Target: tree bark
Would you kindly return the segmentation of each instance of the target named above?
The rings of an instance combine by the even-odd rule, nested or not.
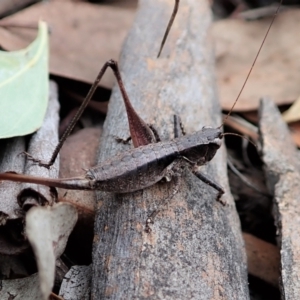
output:
[[[280,249],[281,260],[280,262],[281,276],[279,284],[281,289],[282,299],[300,299],[300,284],[299,280],[300,274],[300,266],[298,258],[300,255],[300,243],[299,239],[300,231],[300,214],[299,199],[300,189],[299,185],[300,179],[300,173],[299,152],[292,140],[286,123],[282,120],[280,112],[274,102],[266,98],[261,101],[260,112],[260,119],[259,124],[262,143],[262,149],[267,183],[270,190],[274,197],[273,213],[278,233],[278,245]]]
[[[239,221],[229,189],[226,172],[226,161],[225,148],[221,147],[213,161],[201,170],[225,188],[226,192],[223,198],[229,204],[225,207],[216,201],[216,191],[200,181],[188,170],[184,171],[180,179],[180,190],[163,210],[155,218],[151,233],[146,233],[144,225],[148,215],[168,196],[174,186],[174,181],[167,183],[159,183],[147,189],[124,195],[98,192],[93,255],[92,299],[248,299],[246,260]],[[188,0],[180,2],[179,12],[160,59],[156,58],[160,43],[174,4],[173,0],[155,1],[142,0],[135,21],[124,46],[120,61],[120,65],[125,85],[134,107],[145,121],[155,125],[164,140],[173,138],[173,114],[180,115],[188,134],[201,129],[203,125],[215,127],[221,125],[220,108],[217,98],[214,70],[213,50],[209,32],[211,17],[208,1]],[[119,90],[115,86],[111,99],[100,148],[99,163],[130,146],[115,143],[114,135],[126,138],[129,134],[126,113]]]
[[[60,105],[58,101],[58,92],[56,83],[50,81],[49,92],[49,101],[45,117],[41,128],[37,132],[33,134],[30,140],[27,152],[35,158],[47,163],[51,157],[53,150],[58,143],[59,139],[58,133],[59,117],[59,113]],[[27,210],[33,206],[46,205],[52,206],[57,199],[57,189],[41,185],[27,183],[22,184],[22,189],[18,196],[19,205],[25,210]],[[24,174],[47,178],[57,178],[59,173],[59,156],[50,169],[44,168],[31,161],[27,160],[25,165]]]
[[[0,172],[16,172],[23,173],[24,171],[25,157],[19,154],[25,151],[25,139],[22,137],[14,137],[16,138],[5,139],[1,140],[0,145]],[[20,214],[18,214],[20,207],[17,201],[17,195],[21,192],[21,187],[19,183],[7,181],[0,182],[0,193],[1,197],[0,208],[0,225],[2,226],[6,224],[7,220],[11,220],[21,218]]]

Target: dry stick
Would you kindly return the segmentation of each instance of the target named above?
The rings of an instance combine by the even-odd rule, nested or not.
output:
[[[39,157],[41,159],[47,159],[51,156],[53,149],[57,144],[59,139],[58,133],[59,119],[59,113],[60,105],[58,101],[58,92],[56,83],[50,82],[48,107],[46,113],[43,123],[40,129],[31,137],[28,148],[29,153]],[[22,185],[22,190],[18,196],[18,201],[20,205],[24,210],[28,210],[32,206],[41,205],[43,206],[47,204],[51,206],[57,199],[57,192],[54,188],[49,188],[45,186],[27,183]],[[25,166],[24,173],[29,176],[32,175],[37,177],[52,178],[57,178],[59,174],[59,161],[57,160],[51,169],[40,168],[39,166],[27,160]]]
[[[17,137],[12,139],[0,140],[0,173],[11,171],[23,173],[24,171],[25,157],[19,154],[25,150],[25,137]],[[20,217],[17,213],[20,208],[17,202],[17,196],[21,189],[21,185],[13,182],[0,182],[0,193],[1,197],[0,206],[0,225],[4,225],[9,220],[16,219]]]
[[[180,189],[163,214],[158,215],[150,234],[144,233],[144,222],[150,212],[169,196],[174,187],[173,181],[167,184],[158,184],[142,191],[126,195],[117,195],[97,192],[98,198],[98,208],[95,225],[92,296],[96,299],[118,298],[135,299],[157,297],[157,298],[188,299],[200,294],[204,298],[211,298],[211,295],[219,295],[219,290],[213,287],[219,287],[224,297],[229,299],[235,298],[237,294],[244,299],[248,299],[246,262],[238,219],[230,194],[226,193],[226,201],[231,204],[225,208],[215,201],[216,193],[198,180],[195,176],[189,173],[184,173],[184,180],[179,178]],[[181,2],[185,14],[178,14],[177,34],[172,34],[168,42],[173,45],[180,44],[179,49],[173,49],[166,55],[172,59],[156,60],[152,48],[153,34],[158,38],[158,32],[147,20],[165,3],[154,1],[141,1],[141,5],[131,32],[125,44],[120,61],[121,69],[126,79],[126,88],[137,111],[142,113],[143,119],[154,122],[165,140],[173,137],[172,115],[180,113],[188,133],[198,130],[204,125],[216,125],[221,123],[219,114],[220,108],[217,100],[213,72],[213,51],[207,35],[210,19],[210,11],[206,1],[189,1]],[[119,89],[114,89],[102,137],[99,162],[103,162],[126,146],[115,143],[113,136],[116,132],[122,136],[127,136],[127,123]],[[227,193],[225,149],[220,149],[217,155],[208,167],[210,176],[225,187]],[[154,24],[160,29],[162,20],[154,19]],[[177,36],[179,40],[174,40],[173,36]],[[186,31],[188,25],[190,30]]]
[[[166,214],[156,221],[153,235],[149,237],[142,234],[143,215],[148,213],[148,208],[159,199],[166,199],[168,194],[162,191],[157,185],[149,189],[143,191],[143,196],[138,193],[125,197],[117,196],[118,200],[123,199],[121,207],[113,195],[98,193],[99,209],[96,219],[94,253],[93,294],[95,298],[105,298],[109,290],[109,296],[114,298],[123,297],[132,298],[153,295],[164,295],[164,291],[172,298],[187,298],[195,294],[210,295],[207,286],[201,286],[201,276],[192,267],[196,268],[199,262],[202,268],[212,270],[216,267],[223,271],[219,278],[212,277],[216,272],[205,273],[209,286],[222,286],[222,294],[228,298],[235,297],[229,293],[238,289],[242,299],[248,298],[243,261],[242,251],[239,244],[240,238],[238,224],[235,213],[227,214],[224,219],[220,211],[210,214],[210,209],[201,211],[195,220],[191,214],[185,215],[187,211],[185,204],[197,198],[197,189],[189,177],[189,186],[183,186],[175,199],[185,199],[176,204],[172,201]],[[128,81],[127,88],[135,94],[134,108],[138,106],[137,99],[144,99],[137,111],[141,111],[150,118],[155,114],[156,122],[162,131],[166,127],[161,116],[171,114],[169,100],[180,112],[181,108],[178,98],[183,97],[184,84],[188,81],[189,89],[189,95],[198,95],[191,88],[195,88],[191,83],[195,81],[201,84],[201,80],[186,80],[187,74],[183,74],[182,69],[177,70],[176,65],[183,66],[182,58],[179,54],[183,49],[171,55],[174,61],[166,63],[163,67],[157,64],[154,74],[147,68],[143,68],[143,56],[147,57],[147,53],[135,53],[139,45],[143,44],[143,49],[151,48],[146,42],[144,37],[135,37],[139,33],[134,30],[128,39],[126,45],[133,45],[130,49],[124,50],[122,69]],[[110,143],[109,137],[113,135],[113,129],[122,132],[124,125],[119,117],[122,113],[118,100],[118,90],[112,96],[110,109],[107,116],[99,161],[104,161],[113,152],[117,152],[118,147]],[[215,250],[210,248],[212,240],[208,241],[207,236],[217,236],[222,250],[226,248],[232,253],[239,269],[231,275],[234,283],[241,283],[227,289],[226,278],[221,277],[223,273],[227,274],[228,260]],[[177,254],[188,248],[192,250],[185,252],[185,258],[189,263],[189,278],[193,283],[193,275],[199,275],[196,280],[199,284],[199,291],[194,287],[178,284],[180,280],[180,273],[184,278],[184,271],[180,267],[182,262]],[[185,102],[189,103],[189,107],[184,109],[183,115],[189,114],[190,122],[193,115],[197,114],[197,123],[202,119],[205,124],[213,124],[212,120],[204,120],[209,116],[206,105],[197,102],[197,107],[201,106],[203,111],[197,113],[193,111],[188,113],[186,110],[192,107],[193,99],[185,98]],[[168,282],[168,290],[164,274],[170,274],[170,270],[179,277],[174,286]],[[146,14],[139,14],[134,28],[140,28],[148,18]],[[184,239],[189,235],[189,230],[193,231],[194,226],[194,232],[200,233],[197,241]],[[193,55],[193,69],[188,70],[196,76],[202,71],[194,72],[195,65],[203,67]],[[234,246],[228,239],[226,246],[222,243],[223,233],[231,238],[235,235]],[[172,78],[171,74],[176,74],[177,81],[169,85],[164,78]],[[199,196],[209,206],[210,200],[203,190]],[[215,162],[222,166],[222,162],[216,158],[210,166],[213,170]],[[169,249],[170,244],[181,245],[180,249],[176,248]],[[198,260],[194,262],[191,255],[198,251],[197,256]],[[153,5],[157,7],[156,3],[146,4],[142,2],[145,13],[147,5]],[[232,225],[221,232],[219,226]],[[187,36],[178,40],[184,40],[185,46],[188,47]],[[193,7],[184,11],[203,11]],[[205,262],[210,261],[212,265],[201,264],[203,257]],[[194,202],[195,206],[191,205],[193,211],[197,211],[198,206]],[[168,239],[167,232],[177,239]],[[160,108],[159,114],[152,109],[156,107]],[[205,255],[211,251],[213,259]],[[147,62],[150,67],[153,62],[148,58]],[[188,228],[185,223],[185,219],[189,219]],[[181,87],[176,91],[176,83]],[[204,218],[205,228],[201,225]],[[149,11],[149,15],[153,15],[153,11]],[[194,52],[190,48],[189,55]],[[180,236],[180,232],[184,232],[184,236]],[[158,253],[164,253],[163,258]],[[161,74],[159,67],[164,70]],[[206,83],[206,87],[213,86]],[[210,226],[214,224],[212,232]],[[191,25],[194,19],[190,18]],[[197,17],[202,20],[202,15]],[[152,96],[148,99],[145,95]],[[138,279],[134,274],[139,274]],[[201,224],[197,224],[200,218]],[[137,82],[138,77],[141,82]],[[227,223],[226,219],[231,221]]]
[[[282,299],[300,299],[300,263],[298,258],[300,257],[300,242],[299,238],[300,232],[300,212],[299,199],[300,189],[299,185],[300,179],[300,172],[299,151],[291,139],[289,130],[287,125],[282,119],[282,117],[275,103],[269,99],[265,98],[261,100],[259,112],[259,120],[260,136],[262,143],[262,152],[267,185],[274,196],[273,205],[273,214],[277,228],[277,240],[280,251],[281,259],[280,263],[281,275],[279,279],[279,285],[281,289]]]

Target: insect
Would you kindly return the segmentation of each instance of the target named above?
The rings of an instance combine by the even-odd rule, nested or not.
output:
[[[175,139],[168,141],[157,142],[157,134],[140,118],[131,105],[123,83],[117,63],[110,59],[102,68],[97,78],[75,118],[64,134],[49,163],[45,163],[37,161],[41,166],[48,167],[53,163],[63,143],[73,128],[77,120],[85,108],[88,102],[91,98],[98,84],[108,67],[112,69],[115,75],[125,103],[129,119],[129,124],[131,135],[135,148],[121,153],[114,156],[102,163],[88,170],[84,177],[55,179],[35,177],[20,174],[6,173],[0,174],[0,180],[9,180],[21,182],[27,182],[68,189],[87,190],[99,190],[116,193],[128,193],[143,189],[153,185],[163,179],[169,181],[172,179],[177,180],[182,168],[187,165],[194,175],[217,191],[217,200],[224,204],[222,200],[223,188],[213,181],[202,174],[197,167],[204,165],[212,159],[221,145],[224,135],[221,129],[222,125],[217,128],[203,127],[201,130],[189,135],[181,136],[177,132]],[[249,77],[266,38],[276,16],[275,14],[250,70],[240,92],[227,116],[229,116],[238,100]],[[177,1],[160,49],[160,53],[177,11],[179,2]],[[170,198],[176,193],[178,186],[176,181],[176,187],[170,197]]]

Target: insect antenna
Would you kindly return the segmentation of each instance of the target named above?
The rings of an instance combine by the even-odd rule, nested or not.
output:
[[[255,57],[251,67],[248,73],[240,91],[238,94],[237,98],[235,100],[233,105],[223,121],[223,123],[218,127],[219,129],[223,126],[227,119],[231,114],[244,89],[249,78],[255,65],[259,55],[263,47],[270,30],[278,14],[280,8],[283,2],[283,0],[280,0],[280,1],[276,10],[276,11],[273,16],[270,24],[265,35],[257,53]]]
[[[224,133],[223,132],[222,137],[228,135],[237,136],[242,138],[246,140],[252,144],[256,149],[257,147],[257,145],[248,138],[242,135],[235,133],[231,133],[232,132],[228,133]]]
[[[175,3],[173,11],[170,19],[166,30],[162,40],[157,58],[159,58],[165,43],[169,33],[172,26],[178,10],[179,6],[179,0],[175,0]]]

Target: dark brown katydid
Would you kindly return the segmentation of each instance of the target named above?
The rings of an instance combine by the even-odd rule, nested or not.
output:
[[[164,178],[168,181],[175,175],[180,172],[182,165],[187,164],[195,175],[200,179],[211,186],[218,191],[218,200],[224,192],[222,188],[212,181],[204,176],[198,171],[198,167],[210,161],[214,156],[221,144],[224,135],[221,130],[221,126],[217,128],[211,128],[205,127],[201,130],[193,134],[176,138],[170,141],[154,143],[155,139],[153,133],[146,124],[136,113],[130,103],[123,84],[116,61],[108,61],[101,70],[96,81],[96,87],[108,66],[111,67],[116,77],[125,102],[130,126],[130,130],[135,148],[117,155],[97,166],[88,170],[84,177],[77,178],[57,179],[37,178],[24,175],[14,174],[0,174],[0,179],[29,182],[70,189],[91,190],[95,189],[118,193],[125,193],[143,189],[152,185]],[[242,89],[229,113],[230,114],[240,95],[248,79],[276,15],[274,17],[256,57],[249,72]],[[87,97],[87,102],[91,98],[93,91],[91,90]],[[85,105],[83,105],[80,112],[84,111]],[[58,147],[58,151],[54,153],[56,156],[60,148]],[[41,165],[48,166],[48,164],[42,164]]]

